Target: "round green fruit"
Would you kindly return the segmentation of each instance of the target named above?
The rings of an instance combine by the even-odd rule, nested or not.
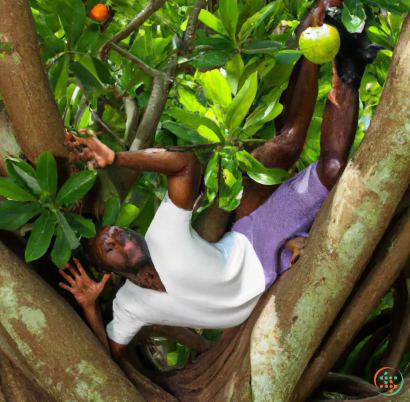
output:
[[[332,60],[333,60],[339,51],[341,43],[338,30],[331,26],[324,24],[323,26],[317,27],[311,27],[307,29],[301,34],[299,42],[299,47],[304,56],[313,63],[318,64],[323,64]]]

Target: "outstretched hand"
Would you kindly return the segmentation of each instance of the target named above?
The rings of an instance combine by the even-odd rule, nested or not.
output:
[[[60,283],[59,286],[73,294],[77,301],[83,308],[94,304],[103,290],[105,285],[110,278],[112,274],[105,274],[99,283],[93,281],[87,274],[79,261],[74,258],[74,261],[77,267],[78,271],[67,263],[66,267],[73,276],[73,277],[60,270],[59,272],[70,285],[70,286],[64,283]]]
[[[113,163],[115,158],[115,153],[94,136],[89,134],[87,130],[80,130],[79,133],[86,133],[90,136],[86,138],[77,137],[71,133],[67,132],[66,141],[71,148],[70,161],[80,160],[87,164],[92,164],[101,168],[107,167]],[[81,147],[84,146],[81,153],[78,151],[77,147]]]

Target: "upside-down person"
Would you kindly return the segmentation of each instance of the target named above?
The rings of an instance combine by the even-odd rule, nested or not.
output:
[[[265,290],[289,267],[292,254],[284,245],[289,239],[306,236],[323,202],[345,168],[357,127],[358,115],[358,83],[364,70],[363,66],[356,68],[354,63],[344,63],[346,71],[338,71],[335,63],[333,85],[324,112],[321,140],[321,154],[319,160],[280,186],[265,186],[245,178],[243,198],[236,212],[236,221],[231,230],[218,242],[211,244],[202,239],[191,227],[191,219],[201,180],[201,167],[194,153],[171,152],[158,148],[132,152],[113,152],[94,137],[78,138],[71,144],[76,158],[86,161],[92,161],[102,168],[112,165],[165,174],[168,180],[168,192],[156,213],[145,238],[132,231],[113,226],[102,227],[90,246],[90,254],[97,269],[106,273],[102,282],[94,283],[75,259],[79,272],[69,266],[72,276],[62,273],[71,286],[60,284],[74,295],[82,306],[93,330],[107,348],[109,343],[114,360],[118,360],[126,346],[143,326],[157,324],[195,328],[225,328],[237,326],[248,318]],[[253,154],[265,167],[289,170],[300,157],[317,98],[319,66],[302,58],[294,70],[284,111],[283,130],[270,141],[255,150]],[[105,331],[95,302],[112,272],[128,279],[115,298],[113,306],[114,318]],[[84,145],[83,152],[78,153],[74,146]]]

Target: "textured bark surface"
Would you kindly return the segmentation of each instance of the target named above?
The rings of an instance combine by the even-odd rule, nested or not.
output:
[[[395,210],[407,187],[410,176],[410,97],[408,84],[410,77],[410,19],[406,18],[381,100],[368,132],[354,158],[348,165],[336,188],[330,194],[316,220],[311,232],[304,255],[298,263],[299,268],[291,270],[280,287],[276,287],[254,328],[251,343],[252,388],[255,401],[289,401],[299,378],[348,296],[393,216]],[[300,400],[297,394],[291,400]]]
[[[342,354],[352,341],[373,310],[378,306],[382,298],[392,286],[398,277],[410,255],[410,250],[408,246],[410,241],[410,210],[405,215],[391,226],[379,244],[378,249],[369,265],[370,272],[360,285],[329,335],[327,340],[309,364],[298,383],[295,393],[301,399],[306,398],[319,384],[324,377],[332,368],[341,354]],[[369,335],[381,327],[374,328]],[[383,327],[389,323],[384,322]]]
[[[3,245],[0,244],[0,323],[4,330],[0,332],[0,350],[20,368],[30,375],[33,379],[50,397],[62,402],[75,401],[114,402],[136,402],[144,400],[111,359],[88,328],[66,302],[34,272]]]
[[[40,57],[36,31],[32,14],[27,0],[0,0],[0,26],[1,42],[8,42],[12,44],[13,50],[5,52],[4,57],[0,57],[0,92],[15,131],[16,136],[23,152],[31,162],[35,163],[35,158],[45,150],[49,151],[57,158],[65,159],[68,155],[68,151],[63,145],[65,138],[63,123],[52,92],[51,87]]]

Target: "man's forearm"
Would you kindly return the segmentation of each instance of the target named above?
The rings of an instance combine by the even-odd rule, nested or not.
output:
[[[123,167],[143,171],[149,171],[161,173],[168,175],[174,175],[184,170],[195,158],[194,154],[187,153],[171,152],[164,149],[157,148],[139,151],[117,152],[114,164],[116,166]]]
[[[105,330],[102,319],[101,311],[97,300],[95,303],[88,305],[82,306],[84,313],[89,324],[92,330],[107,351],[110,352],[110,348],[108,342]]]

